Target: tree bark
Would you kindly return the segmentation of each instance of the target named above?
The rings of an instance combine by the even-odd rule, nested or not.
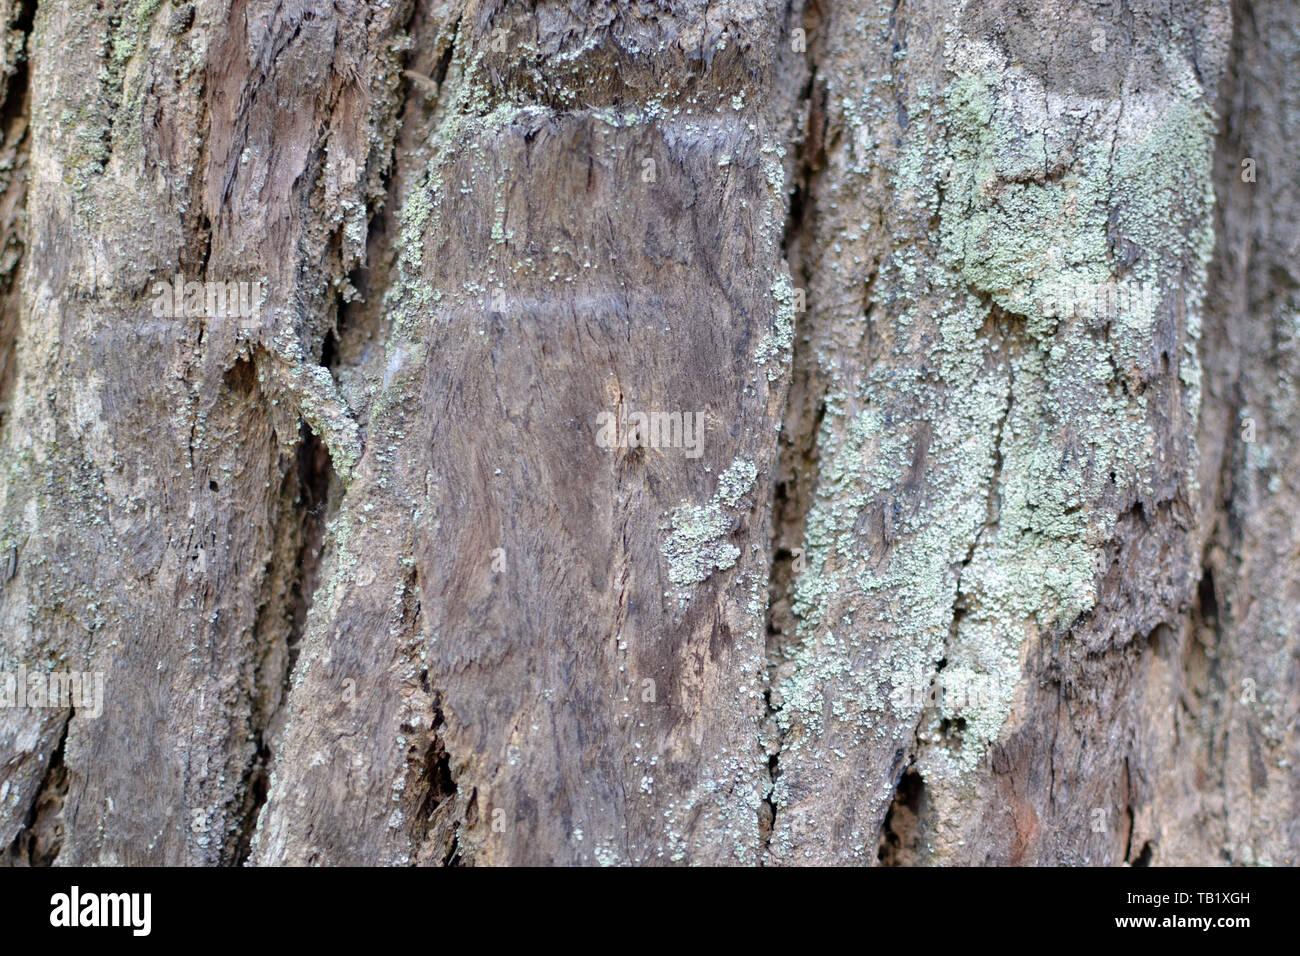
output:
[[[1298,558],[1296,282],[1299,12],[1285,0],[962,0],[596,3],[432,0],[53,4],[0,0],[0,671],[103,673],[103,706],[0,706],[0,845],[9,864],[1294,864],[1297,858]],[[260,294],[251,316],[159,303],[179,283],[247,283]]]

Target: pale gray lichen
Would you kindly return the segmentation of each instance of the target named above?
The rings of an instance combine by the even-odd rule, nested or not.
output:
[[[703,506],[683,506],[675,510],[672,517],[672,532],[662,550],[669,563],[669,580],[677,586],[701,582],[716,570],[724,570],[734,565],[740,554],[739,548],[723,539],[731,530],[730,524],[720,505],[715,501]]]
[[[719,475],[717,496],[720,501],[730,507],[735,507],[743,496],[752,489],[758,473],[757,466],[750,460],[736,459],[723,473]]]
[[[784,270],[778,274],[770,289],[775,303],[775,310],[773,328],[760,342],[755,353],[755,361],[761,367],[767,366],[767,379],[772,382],[781,375],[787,365],[793,349],[795,314],[795,292],[788,274]]]
[[[896,191],[905,206],[938,214],[928,232],[938,254],[927,257],[908,245],[893,249],[879,267],[875,290],[897,349],[853,382],[831,381],[819,441],[820,479],[806,523],[803,572],[795,580],[796,645],[779,665],[774,694],[783,749],[773,801],[794,806],[836,765],[837,748],[900,738],[919,722],[921,772],[929,782],[964,780],[1005,728],[1020,690],[1022,648],[1037,634],[1067,628],[1096,604],[1097,564],[1117,532],[1115,510],[1090,505],[1107,499],[1152,496],[1159,423],[1140,387],[1157,372],[1156,322],[1169,320],[1171,295],[1184,295],[1187,318],[1178,369],[1186,415],[1194,422],[1200,377],[1194,347],[1208,245],[1210,127],[1195,91],[1151,91],[1142,110],[1092,103],[1114,135],[1099,137],[1078,104],[1060,102],[991,51],[966,51],[940,103],[914,111],[894,170]],[[1087,314],[1080,293],[1113,288],[1115,306],[1105,318]],[[1120,237],[1141,247],[1144,255],[1129,267],[1115,260]],[[926,706],[940,657],[947,659],[939,702]],[[959,739],[943,739],[942,722],[963,722]],[[774,853],[789,845],[789,830],[773,834]],[[913,477],[920,461],[931,481],[918,488]],[[1206,184],[1186,200],[1185,182]],[[925,347],[922,362],[902,351]],[[788,828],[807,822],[792,812]]]
[[[751,490],[757,475],[757,466],[752,462],[737,458],[718,478],[718,488],[711,501],[702,506],[684,505],[674,510],[671,517],[672,531],[662,549],[669,566],[669,581],[680,586],[702,582],[716,570],[725,570],[734,566],[740,555],[740,549],[725,539],[733,530],[733,521],[723,509],[737,507],[742,497]]]

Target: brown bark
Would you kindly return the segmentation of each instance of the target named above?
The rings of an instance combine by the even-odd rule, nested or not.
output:
[[[1293,470],[1297,206],[1291,189],[1298,15],[1281,0],[966,2],[595,2],[145,3],[0,4],[7,39],[0,65],[0,670],[103,672],[103,714],[57,706],[0,708],[0,844],[11,864],[1295,863],[1298,575]],[[261,283],[257,316],[157,315],[157,289],[178,274],[191,281]],[[646,448],[617,441],[637,412],[678,428]]]

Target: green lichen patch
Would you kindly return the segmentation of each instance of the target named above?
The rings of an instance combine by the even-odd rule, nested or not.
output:
[[[792,353],[795,323],[796,296],[788,274],[782,270],[770,288],[775,306],[773,329],[760,341],[755,353],[755,360],[759,367],[766,367],[768,380],[773,381],[780,376],[787,367]]]
[[[734,521],[726,509],[735,509],[752,488],[757,476],[757,467],[752,461],[737,459],[719,476],[717,489],[711,501],[702,506],[684,505],[674,510],[671,516],[671,531],[661,551],[668,562],[668,578],[673,584],[682,587],[704,581],[715,571],[733,568],[740,555],[740,550],[726,539],[734,529]]]

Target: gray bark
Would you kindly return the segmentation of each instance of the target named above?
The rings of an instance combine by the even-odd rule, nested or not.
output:
[[[9,864],[1047,864],[1296,863],[1297,831],[1297,450],[1296,114],[1300,14],[1284,0],[848,2],[456,3],[445,0],[46,4],[0,0],[0,463],[0,670],[103,672],[102,713],[61,706],[0,708],[0,845]],[[177,274],[191,281],[261,283],[256,316],[157,315],[157,290]],[[637,413],[680,413],[686,427],[646,447],[606,439]]]

